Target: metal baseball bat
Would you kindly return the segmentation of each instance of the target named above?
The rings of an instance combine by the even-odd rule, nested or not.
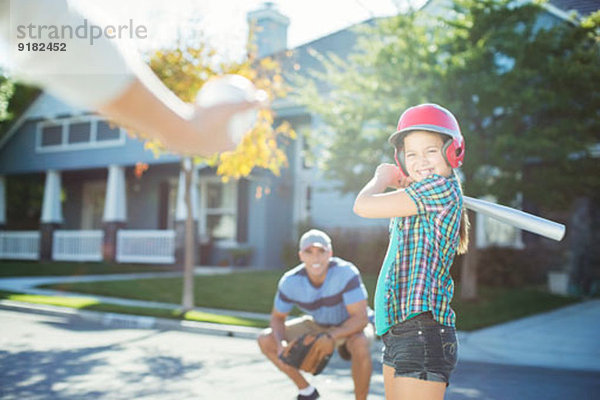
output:
[[[481,213],[497,220],[524,230],[558,241],[562,240],[565,234],[565,226],[556,222],[552,221],[509,207],[467,196],[463,196],[465,207],[479,213]]]

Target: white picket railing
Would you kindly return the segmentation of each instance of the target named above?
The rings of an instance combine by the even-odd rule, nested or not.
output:
[[[104,233],[102,230],[55,230],[53,238],[52,260],[61,261],[101,261],[103,257],[102,254],[102,249]]]
[[[117,251],[116,258],[117,262],[129,262],[152,263],[170,264],[175,262],[175,231],[171,230],[119,230],[117,233]]]
[[[16,259],[35,260],[39,259],[40,231],[4,231],[0,233],[0,258],[7,259]]]

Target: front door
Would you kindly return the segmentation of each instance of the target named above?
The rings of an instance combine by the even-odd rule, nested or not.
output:
[[[102,222],[106,192],[106,181],[88,181],[83,184],[82,209],[81,229],[85,230],[102,229]]]

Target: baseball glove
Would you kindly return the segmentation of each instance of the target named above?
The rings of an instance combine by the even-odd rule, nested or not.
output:
[[[322,333],[317,335],[305,334],[291,341],[279,357],[283,362],[296,368],[316,375],[322,372],[331,357],[332,353],[326,354],[316,348],[321,346],[315,346],[319,341],[326,340],[332,340],[330,336],[325,333]]]

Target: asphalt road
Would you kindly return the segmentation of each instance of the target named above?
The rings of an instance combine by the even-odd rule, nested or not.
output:
[[[107,327],[65,315],[43,315],[0,310],[0,399],[217,399],[295,399],[296,392],[292,384],[262,357],[254,341],[250,339],[168,330],[138,329]],[[448,400],[567,399],[600,399],[600,373],[467,362],[459,362],[446,396]],[[323,374],[313,379],[324,399],[353,399],[349,364],[335,356]],[[380,363],[376,361],[371,386],[371,399],[383,399],[383,383]],[[378,352],[376,347],[373,354],[376,360]]]

